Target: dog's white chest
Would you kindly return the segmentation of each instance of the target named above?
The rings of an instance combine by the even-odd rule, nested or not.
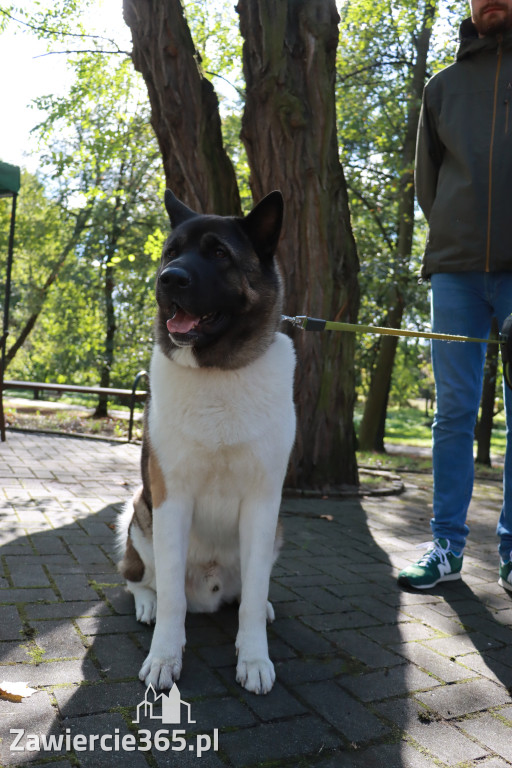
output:
[[[284,448],[293,438],[295,417],[292,398],[294,355],[290,340],[281,334],[276,334],[276,340],[265,354],[249,366],[235,371],[218,369],[186,367],[168,359],[157,347],[154,352],[151,367],[151,385],[152,399],[149,418],[151,443],[156,450],[163,470],[175,462],[190,461],[199,469],[200,464],[207,464],[209,474],[217,464],[220,475],[225,475],[234,464],[239,464],[235,448],[245,454],[253,448],[258,454],[270,435]]]

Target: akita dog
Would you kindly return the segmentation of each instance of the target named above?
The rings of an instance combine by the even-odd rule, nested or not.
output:
[[[167,189],[164,199],[173,229],[164,246],[156,281],[157,314],[155,326],[155,343],[150,370],[150,398],[146,405],[142,459],[142,484],[121,515],[118,530],[123,557],[119,568],[134,596],[137,620],[156,623],[150,651],[140,670],[140,679],[159,689],[168,689],[179,678],[185,641],[185,610],[214,611],[224,602],[240,600],[236,678],[249,692],[268,693],[276,677],[268,652],[266,621],[275,618],[268,596],[270,573],[280,547],[278,516],[284,479],[295,434],[295,413],[293,401],[294,351],[290,338],[278,332],[282,308],[282,285],[275,257],[282,222],[283,204],[281,193],[272,191],[245,218],[195,214]]]

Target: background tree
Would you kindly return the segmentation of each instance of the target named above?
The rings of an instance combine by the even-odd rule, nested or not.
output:
[[[164,187],[158,147],[150,127],[146,93],[128,58],[113,63],[93,54],[84,54],[74,62],[75,80],[67,96],[40,98],[38,105],[48,116],[37,128],[41,146],[42,181],[23,185],[20,197],[20,226],[15,267],[16,271],[13,320],[18,337],[8,352],[10,361],[36,325],[36,330],[17,365],[25,377],[98,383],[106,388],[120,379],[115,360],[117,347],[128,352],[127,343],[116,343],[117,330],[131,338],[131,350],[122,368],[124,385],[138,369],[127,361],[143,357],[147,365],[154,303],[152,286],[155,265],[168,223],[162,204]],[[106,399],[99,400],[96,415],[106,416]],[[50,258],[42,260],[46,231]],[[51,193],[52,205],[41,192],[42,182]],[[136,349],[135,340],[144,340],[143,354]],[[135,311],[134,291],[139,307],[144,303],[144,313]],[[58,287],[58,302],[52,301],[52,289]],[[24,231],[34,234],[25,243]],[[40,348],[43,330],[46,344]],[[37,258],[31,251],[37,248]]]
[[[434,18],[437,8],[436,0],[425,0],[411,8],[401,4],[391,7],[386,3],[373,3],[371,10],[365,7],[371,18],[362,35],[355,35],[368,61],[367,67],[356,67],[351,61],[352,71],[347,71],[349,65],[346,59],[340,67],[340,77],[358,91],[358,99],[366,92],[366,102],[376,114],[374,120],[387,121],[387,131],[373,134],[369,125],[365,131],[367,156],[360,159],[361,166],[379,151],[387,153],[387,162],[372,170],[374,192],[381,188],[381,195],[392,199],[392,215],[387,201],[386,216],[394,221],[383,223],[378,202],[360,187],[357,191],[362,203],[366,203],[378,219],[389,256],[387,289],[380,324],[397,328],[401,326],[410,274],[409,268],[413,241],[414,219],[414,162],[417,130],[422,94],[427,72],[427,60]],[[378,340],[376,357],[359,432],[359,446],[364,450],[384,451],[384,424],[397,345],[397,337],[383,336]],[[353,46],[355,41],[351,34],[356,19],[355,10],[357,3],[350,3],[346,8],[345,31]],[[382,34],[386,35],[386,48],[378,50]]]
[[[362,322],[399,328],[405,316],[409,324],[423,325],[429,321],[426,290],[417,286],[424,234],[414,235],[415,223],[424,226],[423,216],[415,209],[413,177],[417,126],[424,83],[432,73],[453,59],[456,47],[458,23],[467,13],[467,3],[426,0],[414,4],[402,2],[393,4],[378,0],[370,5],[364,0],[352,0],[342,7],[342,38],[338,68],[338,95],[340,131],[355,233],[361,257]],[[383,336],[370,339],[361,345],[358,362],[367,369],[365,408],[358,435],[360,449],[384,451],[385,422],[398,341],[396,337]]]
[[[280,253],[286,279],[289,312],[313,311],[355,319],[357,310],[357,260],[350,226],[343,173],[338,159],[334,101],[334,83],[338,17],[333,0],[300,0],[291,5],[286,0],[250,2],[242,0],[238,6],[244,43],[244,69],[247,91],[242,133],[249,161],[253,196],[258,199],[278,185],[284,193],[287,213]],[[225,162],[217,105],[201,67],[179,0],[124,0],[124,15],[133,33],[133,61],[146,80],[152,108],[152,123],[159,139],[168,183],[191,205],[199,210],[236,213],[232,191],[233,176]],[[300,485],[355,484],[357,480],[352,414],[354,396],[353,339],[340,337],[310,338],[297,337],[299,357],[297,390],[299,435],[292,463],[291,481]],[[229,206],[223,202],[227,184]]]
[[[151,121],[160,147],[167,184],[181,200],[199,212],[215,212],[221,215],[236,215],[241,213],[240,199],[233,166],[224,149],[217,96],[211,83],[205,76],[200,64],[200,58],[193,42],[180,0],[167,0],[163,3],[158,0],[124,0],[124,18],[132,31],[133,47],[132,57],[135,68],[144,75],[151,106]]]
[[[270,0],[239,0],[238,9],[244,43],[243,56],[246,85],[246,103],[243,119],[242,135],[251,167],[251,187],[256,200],[275,186],[283,191],[286,211],[280,253],[284,269],[288,314],[305,314],[356,321],[358,307],[357,258],[350,223],[345,181],[338,154],[335,111],[335,67],[339,19],[334,2],[323,0],[306,0],[292,4]],[[296,451],[292,459],[291,475],[296,484],[357,483],[353,426],[354,382],[353,368],[354,339],[351,335],[332,334],[320,335],[297,333],[295,339],[299,362],[296,373],[298,426]]]
[[[78,211],[68,211],[48,197],[42,183],[33,175],[23,171],[22,178],[22,189],[17,210],[16,245],[16,258],[13,265],[13,275],[11,295],[10,331],[6,356],[6,368],[10,365],[31,334],[40,316],[51,289],[66,263],[70,258],[88,222],[90,212],[87,206]],[[6,199],[0,202],[0,268],[5,275],[7,252],[7,240],[9,231],[10,205]]]
[[[58,185],[60,197],[69,204],[76,198],[81,198],[89,209],[91,222],[80,242],[81,257],[97,267],[102,285],[102,298],[104,325],[102,355],[98,362],[100,387],[110,387],[115,355],[117,278],[122,268],[130,268],[136,257],[134,234],[140,236],[142,223],[147,237],[162,218],[161,208],[162,186],[157,180],[160,160],[158,150],[149,127],[145,95],[139,87],[129,60],[123,60],[114,64],[91,54],[84,54],[75,62],[76,78],[67,97],[43,99],[40,103],[49,115],[38,131],[48,147],[44,160],[54,182]],[[107,416],[107,398],[101,395],[94,415],[101,417]]]

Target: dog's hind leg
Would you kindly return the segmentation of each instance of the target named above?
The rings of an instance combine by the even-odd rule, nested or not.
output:
[[[125,577],[128,590],[134,595],[136,619],[147,624],[154,622],[156,618],[156,593],[154,587],[154,560],[152,551],[151,528],[151,514],[143,496],[143,490],[141,486],[135,493],[131,501],[126,504],[120,516],[117,526],[118,546],[123,556],[118,566],[120,573]]]
[[[129,591],[133,594],[135,602],[135,610],[136,618],[139,622],[149,624],[155,622],[156,618],[156,592],[150,587],[138,583],[127,581],[126,585]]]

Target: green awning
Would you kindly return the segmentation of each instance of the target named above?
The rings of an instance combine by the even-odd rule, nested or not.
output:
[[[20,175],[20,168],[16,166],[8,164],[9,163],[0,162],[0,197],[11,195],[19,191],[21,182]]]

